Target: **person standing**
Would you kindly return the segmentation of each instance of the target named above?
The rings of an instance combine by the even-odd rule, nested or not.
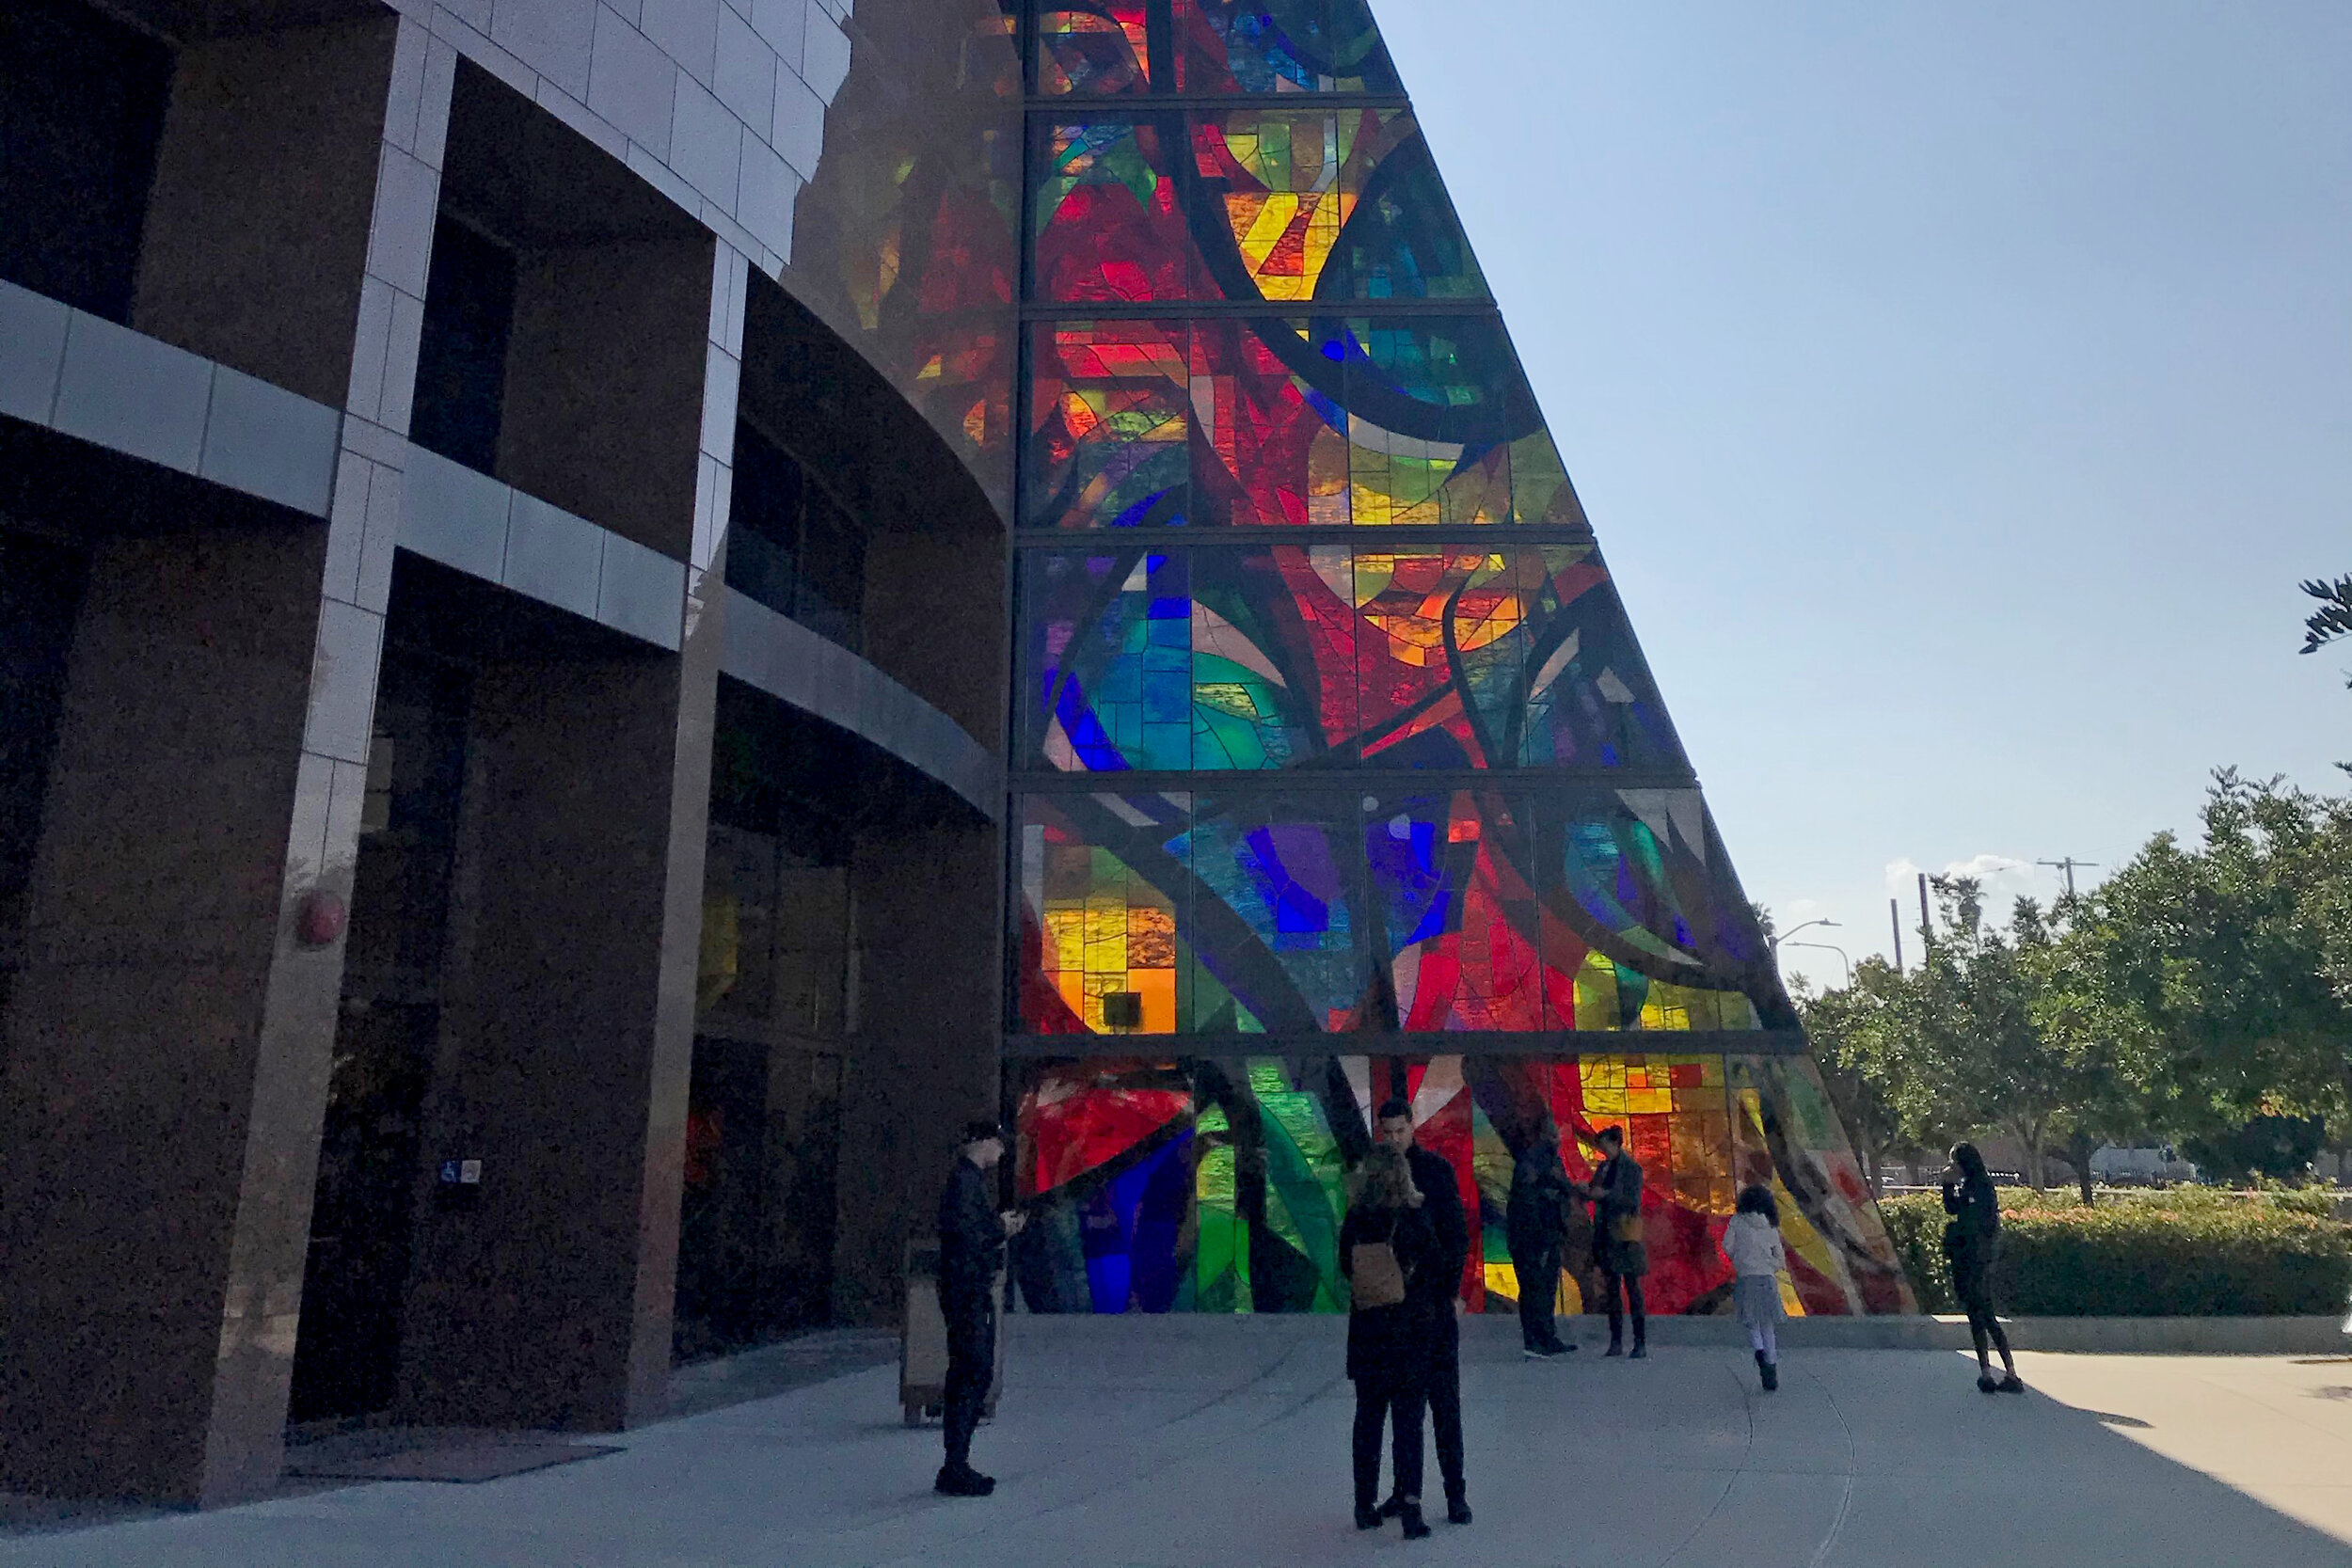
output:
[[[1750,1338],[1764,1391],[1778,1389],[1776,1328],[1787,1317],[1780,1292],[1779,1275],[1787,1266],[1785,1245],[1779,1228],[1778,1206],[1768,1187],[1754,1183],[1740,1191],[1735,1212],[1720,1243],[1735,1273],[1734,1307]]]
[[[1979,1150],[1964,1141],[1950,1148],[1951,1164],[1943,1174],[1940,1191],[1948,1218],[1943,1239],[1952,1290],[1966,1314],[1979,1367],[1979,1388],[1981,1392],[2024,1392],[2006,1334],[1994,1312],[1990,1275],[1998,1247],[1999,1210],[1995,1189]],[[1996,1382],[1991,1371],[1987,1342],[1997,1348],[2006,1374]]]
[[[1473,1519],[1467,1498],[1461,1412],[1456,1303],[1470,1248],[1467,1223],[1454,1171],[1444,1159],[1416,1146],[1410,1104],[1400,1098],[1381,1103],[1375,1118],[1375,1139],[1405,1157],[1438,1249],[1438,1267],[1411,1283],[1417,1300],[1425,1309],[1417,1320],[1429,1340],[1427,1402],[1451,1523],[1468,1526]],[[1399,1497],[1391,1496],[1381,1511],[1390,1516],[1401,1512]]]
[[[1399,1517],[1407,1540],[1430,1535],[1421,1509],[1423,1458],[1422,1422],[1431,1367],[1432,1338],[1421,1318],[1430,1309],[1425,1292],[1414,1292],[1412,1283],[1442,1266],[1438,1244],[1406,1158],[1386,1144],[1372,1148],[1359,1169],[1360,1188],[1341,1229],[1338,1262],[1351,1288],[1345,1370],[1358,1391],[1351,1449],[1355,1522],[1359,1529],[1376,1528],[1391,1513]],[[1393,1510],[1376,1506],[1382,1429],[1393,1422]]]
[[[1518,1289],[1518,1304],[1524,1356],[1550,1361],[1577,1348],[1557,1335],[1554,1312],[1571,1190],[1559,1156],[1557,1126],[1543,1116],[1515,1160],[1506,1205],[1506,1239]]]
[[[1611,1336],[1606,1356],[1626,1354],[1623,1343],[1624,1312],[1629,1311],[1632,1323],[1631,1359],[1645,1359],[1646,1318],[1643,1281],[1647,1270],[1641,1211],[1643,1169],[1625,1148],[1623,1130],[1613,1126],[1601,1129],[1595,1139],[1605,1159],[1587,1188],[1595,1207],[1595,1255],[1602,1278]]]
[[[994,1490],[995,1481],[975,1470],[969,1463],[970,1447],[994,1373],[996,1323],[995,1280],[1003,1263],[1007,1239],[1022,1229],[1025,1217],[1017,1211],[997,1212],[993,1201],[990,1179],[1005,1152],[1006,1139],[999,1124],[977,1120],[966,1127],[961,1151],[941,1199],[938,1219],[940,1304],[946,1329],[948,1359],[944,1399],[946,1461],[935,1481],[934,1490],[949,1497],[986,1497]]]

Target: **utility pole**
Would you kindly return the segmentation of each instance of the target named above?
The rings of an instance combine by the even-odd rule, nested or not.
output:
[[[1922,940],[1923,953],[1932,942],[1932,923],[1930,909],[1927,873],[1921,871],[1917,878],[1917,887],[1922,924]]]
[[[2080,862],[2071,855],[2059,860],[2038,860],[2037,864],[2058,870],[2065,876],[2067,898],[2073,899],[2076,895],[2074,873],[2077,868],[2096,868],[2098,863]]]
[[[1890,896],[1890,922],[1893,937],[1894,962],[1899,974],[1904,972],[1904,966],[1899,919],[1899,900]]]

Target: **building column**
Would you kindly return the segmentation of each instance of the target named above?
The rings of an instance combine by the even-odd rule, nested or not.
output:
[[[336,289],[357,301],[358,332],[321,351],[330,366],[349,354],[354,410],[403,409],[392,426],[348,420],[328,528],[195,518],[184,532],[101,542],[76,635],[27,912],[24,962],[8,1005],[7,1085],[0,1096],[0,1485],[45,1493],[219,1504],[262,1495],[277,1482],[341,974],[342,940],[304,941],[303,911],[314,895],[348,900],[398,503],[365,454],[396,451],[408,390],[395,347],[403,323],[372,290],[317,277],[341,255],[421,281],[453,56],[404,19],[352,33],[310,56],[294,93],[312,100],[308,139],[254,133],[284,116],[288,80],[271,75],[272,46],[251,40],[197,46],[183,55],[157,173],[156,217],[135,311],[142,330],[291,377],[336,320]],[[229,247],[245,267],[178,272],[164,246],[209,246],[240,209],[212,199],[245,183],[298,201],[305,180],[376,176],[373,204],[313,211],[315,245]],[[283,288],[293,337],[257,336],[253,302]],[[405,373],[412,379],[418,310],[407,312]]]
[[[500,659],[480,672],[474,688],[440,1050],[425,1110],[424,1160],[403,1331],[399,1417],[415,1422],[613,1431],[666,1413],[723,600],[723,485],[712,486],[706,451],[699,484],[680,464],[675,492],[643,499],[652,521],[694,546],[685,572],[679,654],[628,650]],[[741,329],[741,258],[716,246],[708,340],[688,384],[660,390],[732,428],[736,381],[724,334]],[[479,1180],[453,1192],[437,1179],[440,1162],[480,1160]]]
[[[999,1113],[1000,948],[991,936],[1000,923],[1001,840],[996,825],[980,820],[943,821],[860,844],[853,865],[860,961],[859,1028],[846,1042],[834,1312],[845,1323],[896,1323],[902,1316],[904,1249],[909,1239],[933,1234],[938,1199],[967,1119]]]

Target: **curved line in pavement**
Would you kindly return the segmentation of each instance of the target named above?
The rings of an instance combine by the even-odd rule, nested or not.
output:
[[[1850,1514],[1855,1489],[1856,1472],[1858,1468],[1858,1448],[1851,1426],[1846,1419],[1833,1393],[1817,1373],[1808,1370],[1807,1376],[1821,1389],[1847,1437],[1849,1455],[1838,1508],[1829,1529],[1808,1560],[1807,1568],[1821,1568],[1837,1544]]]
[[[1747,1436],[1740,1460],[1732,1466],[1722,1491],[1709,1508],[1686,1535],[1660,1562],[1659,1568],[1667,1568],[1689,1549],[1722,1510],[1738,1480],[1745,1471],[1755,1445],[1754,1406],[1735,1367],[1729,1375],[1741,1395],[1741,1407],[1747,1422]]]

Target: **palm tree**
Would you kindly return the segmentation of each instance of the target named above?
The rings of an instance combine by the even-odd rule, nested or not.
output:
[[[2321,602],[2322,607],[2306,618],[2307,639],[2301,652],[2309,655],[2339,637],[2352,637],[2352,573],[2330,584],[2313,579],[2300,584],[2304,592]]]

